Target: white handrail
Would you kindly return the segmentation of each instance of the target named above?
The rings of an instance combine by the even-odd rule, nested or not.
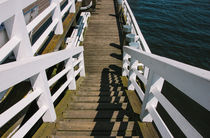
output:
[[[210,91],[209,93],[210,87],[210,72],[202,69],[185,64],[174,60],[163,57],[137,50],[137,49],[129,47],[124,47],[124,51],[130,55],[137,60],[141,61],[144,65],[151,69],[156,73],[161,76],[166,80],[176,87],[188,96],[200,104],[205,108],[210,111]]]
[[[53,103],[65,89],[67,86],[71,90],[76,88],[75,77],[76,74],[80,74],[80,76],[85,76],[85,70],[83,52],[84,50],[82,46],[80,47],[75,46],[82,40],[80,38],[71,44],[71,48],[67,46],[66,49],[48,54],[35,56],[33,54],[39,50],[51,31],[55,31],[55,34],[62,34],[63,30],[62,17],[66,12],[73,13],[75,12],[75,0],[68,0],[68,3],[61,12],[60,9],[60,3],[63,0],[52,0],[50,5],[38,16],[31,22],[27,25],[26,25],[22,11],[26,7],[34,2],[36,0],[9,0],[0,2],[0,22],[4,24],[9,37],[9,41],[0,49],[0,62],[8,56],[13,51],[16,57],[16,61],[9,63],[0,65],[0,92],[1,92],[25,80],[29,80],[31,83],[33,91],[28,94],[14,105],[4,112],[0,114],[0,127],[4,126],[7,122],[20,112],[33,101],[36,100],[37,104],[39,108],[37,112],[20,128],[17,131],[12,137],[23,137],[34,125],[42,116],[43,122],[51,122],[55,121],[56,117],[55,111]],[[32,47],[28,34],[37,26],[37,25],[41,23],[44,18],[50,14],[52,12],[52,22],[42,34]],[[47,78],[45,70],[52,66],[63,61],[67,61],[64,70],[59,73],[49,80]],[[50,86],[58,80],[65,75],[67,76],[67,81],[57,90],[53,96],[51,96],[50,91]],[[73,67],[77,62],[79,69],[75,71]],[[72,60],[74,55],[78,55],[78,59],[73,62]],[[86,24],[87,18],[84,23]]]
[[[185,64],[174,60],[159,56],[136,49],[131,47],[126,46],[123,48],[124,54],[130,55],[132,59],[142,63],[150,69],[150,76],[147,80],[143,79],[144,82],[147,82],[145,96],[139,85],[135,82],[135,78],[129,77],[129,81],[134,87],[143,103],[143,108],[141,114],[141,119],[144,121],[150,121],[154,120],[155,124],[158,125],[157,127],[162,135],[172,137],[170,132],[165,125],[155,108],[158,101],[162,105],[178,126],[188,138],[190,136],[202,137],[197,131],[179,112],[161,93],[161,89],[163,84],[163,79],[167,80],[170,83],[189,97],[198,103],[209,111],[210,111],[210,91],[209,93],[210,87],[210,72],[202,69]],[[143,75],[139,75],[136,70],[133,72],[131,67],[128,72],[130,72],[138,74],[138,76],[143,77]],[[145,110],[146,110],[150,113],[146,114]],[[147,116],[151,114],[151,117]]]

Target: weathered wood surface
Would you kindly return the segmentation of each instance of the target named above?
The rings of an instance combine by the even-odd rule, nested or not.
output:
[[[86,72],[86,76],[75,93],[74,95],[70,95],[69,100],[63,108],[64,109],[60,119],[59,118],[53,127],[55,129],[48,136],[63,138],[61,137],[86,137],[90,136],[105,137],[125,136],[148,137],[158,137],[158,135],[151,123],[144,123],[140,122],[139,117],[141,104],[134,91],[126,91],[126,80],[121,77],[122,57],[117,20],[115,15],[114,0],[99,0],[96,6],[96,10],[90,18],[88,28],[83,43],[85,51],[84,52]],[[46,129],[42,131],[44,133]]]

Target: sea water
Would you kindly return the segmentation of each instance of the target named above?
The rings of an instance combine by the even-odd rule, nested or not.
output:
[[[152,53],[174,59],[203,69],[210,70],[210,0],[127,0],[134,14],[144,36],[152,52]]]

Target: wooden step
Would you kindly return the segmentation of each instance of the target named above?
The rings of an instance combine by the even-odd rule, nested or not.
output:
[[[60,121],[56,123],[56,128],[57,130],[72,131],[82,131],[103,132],[109,132],[114,131],[118,132],[123,131],[121,132],[130,131],[135,131],[134,121],[133,123],[132,121],[126,122],[72,122],[64,121]]]
[[[86,90],[84,91],[118,91],[122,90],[122,87],[114,86],[115,87],[111,86],[109,87],[101,87],[103,88],[97,87],[82,87],[81,86],[80,91]]]
[[[94,96],[89,97],[85,96],[74,96],[73,99],[74,102],[78,102],[83,103],[81,102],[86,103],[94,103],[92,102],[97,103],[120,103],[127,102],[127,98],[124,96],[119,97],[115,96],[109,97],[111,96],[104,96],[100,97],[96,96],[98,97]]]
[[[82,137],[87,136],[84,138],[92,136],[95,138],[114,138],[118,137],[127,138],[135,137],[135,136],[139,138],[139,134],[135,131],[126,131],[122,132],[124,131],[117,132],[119,131],[104,132],[106,131],[101,132],[95,131],[91,132],[93,131],[63,131],[59,130],[61,131],[57,131],[55,135],[56,138],[61,138],[59,137],[68,138],[73,138],[78,136],[79,138]]]
[[[68,109],[71,110],[125,110],[127,107],[127,103],[69,103],[68,105]]]
[[[80,91],[76,92],[76,95],[79,96],[88,96],[86,97],[91,96],[120,96],[124,95],[124,92],[122,91],[115,92],[115,91],[110,92],[108,91],[101,92],[97,91],[89,91],[91,92],[83,91]]]
[[[73,135],[75,136],[71,136],[67,133],[64,135],[53,135],[49,137],[52,138],[116,138],[116,136],[97,136],[99,137],[95,136],[80,136],[82,135],[77,136]],[[117,138],[131,138],[131,136],[123,137],[125,136],[117,136]],[[132,138],[139,138],[139,136],[132,136]]]
[[[128,121],[129,118],[132,118],[132,114],[128,114],[130,113],[122,110],[118,111],[107,110],[106,111],[100,110],[101,111],[92,110],[70,110],[72,111],[67,111],[63,113],[63,118],[66,119],[79,119],[77,120],[86,119],[93,119],[95,121],[108,121],[109,123],[109,120],[122,121]]]

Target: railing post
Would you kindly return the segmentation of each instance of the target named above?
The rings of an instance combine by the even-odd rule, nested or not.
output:
[[[131,81],[134,80],[132,81],[136,81],[136,72],[135,74],[134,70],[137,69],[138,65],[138,60],[134,59],[131,55],[130,67],[129,74],[128,89],[129,90],[134,90],[134,86],[133,86]],[[130,46],[134,48],[139,48],[135,45],[132,45],[132,44],[133,43],[128,43],[131,44],[131,45]]]
[[[58,20],[58,22],[55,29],[55,34],[62,34],[63,32],[63,26],[61,12],[59,0],[51,0],[51,4],[54,3],[56,4],[56,7],[53,12],[52,19],[54,20]]]
[[[7,33],[8,33],[10,38],[14,36],[15,36],[22,40],[21,41],[20,43],[13,51],[16,57],[16,60],[20,60],[25,59],[29,57],[33,57],[33,53],[31,44],[30,39],[28,34],[24,17],[22,10],[25,7],[18,7],[18,5],[21,6],[23,6],[22,5],[15,3],[18,1],[14,1],[15,6],[17,6],[18,12],[12,17],[6,21],[4,22],[6,27]],[[38,89],[43,92],[37,100],[37,105],[38,103],[39,108],[42,108],[44,106],[48,107],[48,109],[47,111],[42,118],[44,122],[53,122],[56,120],[56,116],[53,103],[51,97],[46,75],[44,70],[29,79],[34,90],[37,89]]]
[[[43,71],[41,72],[36,75],[30,78],[33,89],[38,89],[43,92],[37,100],[37,103],[39,107],[40,108],[44,106],[47,106],[48,108],[47,112],[46,112],[42,118],[44,122],[55,122],[56,118],[56,115],[53,103],[51,94],[48,83],[47,77],[45,71]]]
[[[147,110],[148,107],[153,106],[155,108],[156,108],[158,101],[151,93],[155,91],[161,92],[163,86],[164,80],[163,78],[151,71],[149,73],[148,83],[147,84],[144,98],[141,112],[140,117],[140,119],[144,122],[152,122],[153,120],[151,116]]]
[[[122,10],[122,1],[124,0],[117,0],[117,2],[118,8],[117,6],[118,17],[120,17],[122,13],[121,14]]]
[[[129,90],[134,90],[134,87],[131,81],[134,80],[132,81],[136,81],[136,75],[134,71],[136,68],[137,70],[138,60],[134,59],[131,55],[130,67],[129,74],[128,89]]]
[[[131,33],[131,26],[129,25],[123,25],[123,37],[122,41],[123,39],[122,46],[126,45],[126,35]]]
[[[82,51],[79,56],[79,59],[83,59],[82,60],[79,64],[79,68],[82,67],[82,70],[80,72],[80,76],[86,77],[85,76],[85,68],[84,59],[84,55],[83,51]]]
[[[127,74],[126,70],[128,70],[128,63],[125,61],[128,61],[129,55],[125,52],[123,50],[123,65],[122,72],[122,76],[127,76],[130,74]]]
[[[69,13],[75,13],[76,12],[75,1],[76,0],[68,0],[68,2],[72,1],[72,3]]]
[[[76,83],[74,70],[73,63],[73,57],[72,56],[67,60],[66,65],[66,67],[70,67],[70,70],[67,74],[67,80],[72,79],[72,80],[68,86],[69,90],[76,90]]]

